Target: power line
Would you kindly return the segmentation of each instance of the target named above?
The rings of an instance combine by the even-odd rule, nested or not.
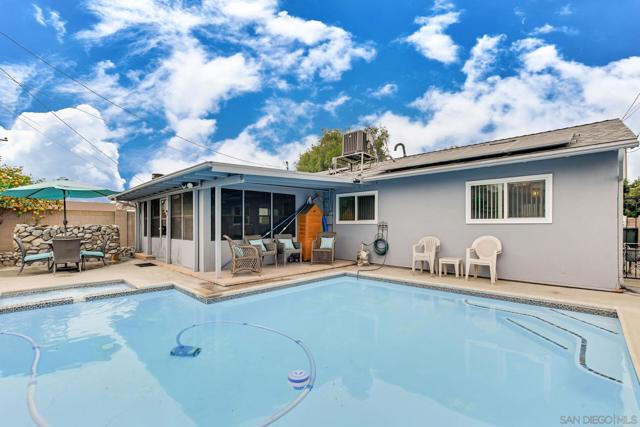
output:
[[[637,108],[630,114],[629,114],[632,109],[640,97],[640,90],[638,93],[631,104],[623,115],[622,118],[622,120],[626,120],[628,118],[634,113],[638,110],[638,108]]]
[[[146,124],[150,125],[148,121],[136,113],[104,96],[93,89],[84,83],[58,67],[54,65],[3,31],[0,31],[0,35],[4,36],[8,40],[34,57],[46,65],[82,87],[86,90],[108,103],[141,121]],[[265,166],[275,168],[281,168],[281,167],[268,164],[251,161],[221,152],[210,147],[196,142],[182,136],[176,132],[174,136],[179,139],[191,144],[199,147],[241,162],[261,166]]]
[[[48,109],[50,114],[51,114],[79,137],[91,145],[95,149],[101,153],[107,159],[117,165],[117,161],[112,158],[98,147],[91,141],[83,135],[63,119],[48,105],[26,88],[26,86],[22,83],[17,80],[3,68],[0,66],[0,71],[2,71],[6,76],[23,90],[46,109]]]

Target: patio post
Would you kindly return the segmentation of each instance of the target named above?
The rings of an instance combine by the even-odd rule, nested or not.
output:
[[[214,198],[214,208],[215,210],[214,215],[215,237],[215,252],[214,256],[215,260],[215,278],[218,279],[221,277],[221,272],[222,267],[221,258],[222,245],[221,226],[221,191],[222,187],[220,182],[216,182],[214,190],[215,191]]]
[[[193,271],[200,271],[199,265],[200,229],[199,225],[200,225],[200,190],[193,190],[193,194],[192,198],[193,202],[192,209],[192,224],[193,246]]]

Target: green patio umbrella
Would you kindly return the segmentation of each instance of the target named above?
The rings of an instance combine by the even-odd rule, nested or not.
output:
[[[66,230],[67,223],[66,198],[94,198],[111,196],[119,192],[69,180],[65,178],[60,178],[56,180],[40,182],[35,184],[12,188],[6,190],[0,194],[1,197],[27,198],[49,200],[63,200],[64,216],[63,224]]]

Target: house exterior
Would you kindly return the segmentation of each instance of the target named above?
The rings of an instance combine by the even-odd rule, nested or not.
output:
[[[620,120],[616,119],[398,158],[351,169],[312,174],[264,168],[208,162],[158,178],[117,195],[115,199],[137,203],[137,248],[167,262],[180,264],[201,271],[219,271],[231,255],[220,237],[225,234],[238,239],[247,234],[264,234],[303,203],[310,195],[324,211],[329,228],[337,232],[336,248],[337,258],[354,259],[361,242],[370,242],[376,233],[378,223],[387,222],[389,250],[385,260],[387,265],[410,267],[412,246],[421,236],[434,235],[442,241],[439,256],[464,256],[465,250],[477,236],[492,234],[502,240],[503,250],[498,262],[498,277],[511,280],[609,290],[618,289],[621,283],[623,210],[622,199],[626,149],[638,145],[637,137]],[[286,231],[295,233],[295,220]],[[382,262],[382,257],[374,257],[373,262]]]

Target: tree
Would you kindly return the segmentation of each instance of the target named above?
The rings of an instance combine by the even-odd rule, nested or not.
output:
[[[307,172],[318,172],[328,170],[331,166],[332,158],[342,155],[342,149],[343,133],[338,129],[323,129],[318,145],[313,145],[305,152],[300,155],[296,166],[298,171]],[[373,138],[373,146],[380,160],[388,159],[389,155],[387,146],[389,138],[388,130],[382,126],[379,127],[369,126],[364,129]]]
[[[0,211],[12,211],[17,215],[31,214],[33,218],[36,222],[43,218],[46,212],[60,209],[61,205],[59,201],[43,200],[22,198],[0,197]],[[0,163],[0,192],[10,188],[36,183],[31,176],[23,174],[23,167],[14,167]]]

